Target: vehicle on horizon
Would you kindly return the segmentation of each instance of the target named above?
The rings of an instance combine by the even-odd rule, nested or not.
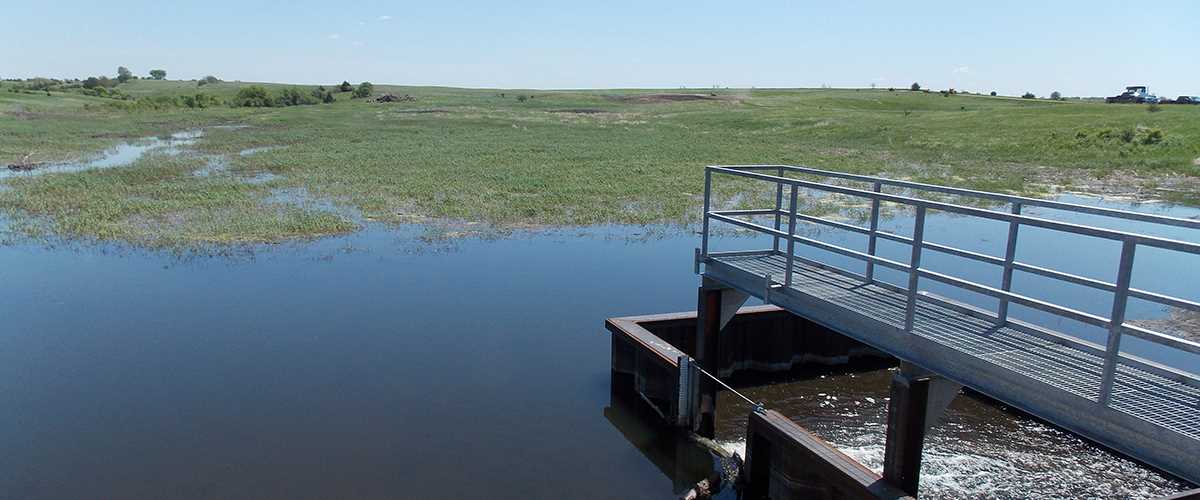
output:
[[[1118,95],[1104,99],[1106,103],[1126,103],[1149,104],[1156,104],[1161,101],[1157,96],[1150,94],[1147,86],[1127,86],[1125,91]]]
[[[1174,100],[1174,104],[1185,104],[1200,105],[1200,96],[1180,96]]]

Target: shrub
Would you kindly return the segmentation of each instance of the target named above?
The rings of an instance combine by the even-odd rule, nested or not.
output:
[[[1165,133],[1162,129],[1154,128],[1138,127],[1135,132],[1135,139],[1138,144],[1147,145],[1157,144],[1163,141]]]
[[[335,99],[332,93],[333,92],[326,92],[322,98],[322,102],[326,104],[329,104],[335,102]]]
[[[1159,104],[1155,103],[1152,103],[1147,107],[1147,111],[1153,113],[1158,112],[1162,110],[1162,108]]]
[[[116,82],[105,76],[101,76],[99,77],[89,77],[85,79],[82,85],[84,89],[109,88],[115,87]]]
[[[155,80],[164,80],[167,74],[165,70],[159,69],[154,69],[149,72],[150,77]]]
[[[206,108],[219,105],[223,102],[218,98],[211,95],[200,93],[193,95],[186,95],[181,98],[181,104],[189,108]]]
[[[518,101],[523,103],[524,102],[528,99],[525,95],[518,95],[517,99]]]
[[[1034,94],[1030,92],[1027,92],[1021,96],[1024,99],[1034,99],[1036,98],[1035,94]]]
[[[133,74],[128,68],[123,66],[119,66],[117,70],[117,76],[116,80],[120,83],[125,83],[132,79],[133,79]]]
[[[1050,95],[1050,99],[1056,101],[1063,100],[1062,95],[1061,93],[1057,91],[1053,91]]]
[[[369,82],[363,82],[354,90],[353,97],[356,98],[365,98],[370,96],[373,91],[373,85]]]
[[[202,86],[208,84],[213,84],[222,82],[216,76],[208,75],[202,79],[197,82],[197,86]]]
[[[340,92],[350,92],[353,90],[353,86],[347,81],[343,81],[339,86],[338,88]]]
[[[990,96],[994,97],[997,96],[997,92],[995,91],[991,91],[990,94]]]
[[[911,85],[910,90],[914,91],[918,91],[921,90],[921,86],[916,82],[915,82]]]
[[[279,96],[275,100],[275,105],[283,107],[290,106],[315,104],[319,102],[318,98],[314,97],[311,93],[305,94],[294,88],[286,88],[281,91]]]
[[[248,107],[271,107],[274,103],[270,97],[267,90],[263,87],[258,85],[250,85],[239,90],[233,102],[233,106]]]

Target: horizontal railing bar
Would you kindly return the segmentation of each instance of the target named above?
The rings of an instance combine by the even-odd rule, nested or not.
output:
[[[770,209],[746,209],[742,210],[731,210],[711,211],[711,213],[718,213],[723,215],[736,216],[750,216],[767,215],[786,214],[785,211]]]
[[[892,179],[831,171],[798,166],[782,165],[721,165],[722,167],[756,169],[779,169],[815,175],[872,183],[877,182],[886,185],[1002,201],[1011,203],[1018,202],[1026,205],[1112,217],[1196,229],[1200,229],[1200,221],[1196,220],[1131,211],[1084,205],[1012,195]]]
[[[935,243],[923,242],[923,247],[932,250],[956,256],[996,265],[1004,265],[1004,259],[986,254],[969,251]]]
[[[944,274],[919,268],[918,272],[922,277],[926,277],[968,290],[997,298],[1006,298],[1011,302],[1023,305],[1092,325],[1102,327],[1108,326],[1109,319],[1099,316],[1013,293]]]
[[[1122,325],[1124,332],[1139,338],[1196,354],[1200,354],[1200,343],[1161,333],[1137,326],[1126,323]]]
[[[716,212],[710,212],[709,216],[718,220],[771,235],[776,235],[782,238],[790,238],[796,241],[805,243],[811,246],[849,257],[865,261],[871,261],[883,266],[903,271],[907,271],[909,267],[905,264],[885,258],[870,255],[865,253],[813,239],[796,235],[791,235],[783,231],[777,231],[772,228],[732,218]]]
[[[1170,306],[1193,311],[1200,312],[1200,303],[1144,290],[1132,288],[1128,292],[1130,297],[1134,297]]]
[[[1017,261],[1013,261],[1013,269],[1076,284],[1087,286],[1109,292],[1115,291],[1116,285],[1108,282],[1054,270]]]
[[[737,170],[731,168],[710,166],[710,170],[730,175],[772,182],[780,182],[795,186],[830,192],[915,206],[921,206],[937,210],[1008,222],[1012,222],[1064,232],[1114,240],[1131,240],[1139,244],[1188,253],[1200,254],[1200,244],[1108,229],[1008,213],[1002,213],[989,210],[884,193],[825,184]]]

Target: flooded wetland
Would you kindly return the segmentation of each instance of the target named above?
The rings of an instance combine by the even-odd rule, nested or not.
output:
[[[113,244],[60,244],[23,240],[0,247],[0,279],[8,292],[0,305],[5,327],[0,337],[0,448],[0,490],[15,498],[87,497],[260,498],[317,498],[349,495],[361,498],[557,497],[565,491],[578,498],[666,498],[697,479],[665,473],[655,446],[674,438],[685,448],[695,445],[670,433],[647,438],[616,417],[609,389],[609,340],[600,323],[605,317],[694,309],[696,280],[690,264],[697,237],[673,227],[601,226],[431,240],[426,227],[368,224],[360,232],[312,241],[249,246],[225,255],[181,254]],[[926,498],[1106,496],[1142,498],[1183,489],[1184,485],[1044,424],[977,397],[961,397],[926,446]],[[828,370],[800,375],[790,383],[744,389],[874,468],[880,465],[889,371]],[[723,393],[717,439],[737,451],[746,408]],[[981,234],[959,230],[957,241],[977,240]],[[1170,213],[1194,217],[1200,211],[1179,206]]]

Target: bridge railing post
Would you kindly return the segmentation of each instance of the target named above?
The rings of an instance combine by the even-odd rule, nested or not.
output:
[[[794,253],[796,225],[797,220],[798,200],[798,186],[792,183],[790,195],[789,224],[785,276],[784,287],[790,287],[793,279]]]
[[[916,217],[914,223],[907,295],[907,302],[905,318],[905,331],[912,332],[915,318],[920,266],[923,244],[923,238],[926,214],[926,207],[919,204],[916,208]]]
[[[1008,232],[1005,257],[1003,267],[1002,282],[1001,289],[1005,292],[1011,291],[1016,249],[1017,248],[1018,234],[1020,223],[1014,220],[1010,222]],[[1000,298],[997,312],[998,324],[1002,325],[1006,323],[1009,309],[1009,300],[1004,297]],[[1022,210],[1022,202],[1012,201],[1011,213],[1014,215],[1020,215]]]
[[[871,208],[868,238],[868,255],[872,256],[876,255],[878,225],[880,208],[880,201],[878,197],[873,197],[871,203]],[[873,261],[868,260],[866,264],[866,271],[865,275],[868,281],[873,281],[875,265]],[[880,194],[882,185],[879,181],[873,182],[872,191]]]
[[[1102,406],[1107,405],[1115,382],[1115,378],[1120,356],[1120,346],[1127,304],[1136,247],[1136,241],[1127,238],[1123,242],[1116,284],[1108,327],[1108,336],[1106,348],[1104,369],[1098,396],[1098,403]]]
[[[775,210],[774,219],[774,229],[778,232],[781,228],[782,216],[781,214],[783,198],[783,183],[776,181],[776,188]],[[773,239],[773,250],[777,253],[780,249],[780,238],[777,234]],[[778,177],[783,177],[784,173],[783,167],[779,167],[777,170]]]
[[[712,169],[706,169],[705,172],[704,198],[703,202],[702,233],[701,255],[706,258],[709,252],[708,246],[710,218],[709,214],[711,207]]]

